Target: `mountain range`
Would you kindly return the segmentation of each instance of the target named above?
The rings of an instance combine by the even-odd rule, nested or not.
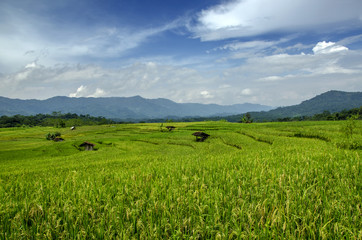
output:
[[[269,106],[248,103],[231,105],[204,104],[194,103],[177,103],[170,100],[161,98],[155,99],[146,99],[139,96],[128,97],[88,98],[74,98],[58,96],[44,100],[23,100],[0,97],[0,116],[5,115],[10,116],[18,114],[24,115],[49,114],[53,112],[72,113],[95,116],[101,116],[112,119],[125,120],[138,120],[168,118],[179,119],[187,117],[202,117],[231,116],[230,119],[239,119],[242,113],[250,112],[252,117],[257,121],[263,121],[289,117],[310,116],[327,111],[332,112],[338,112],[347,109],[357,108],[362,106],[362,92],[353,92],[329,91],[296,105],[284,107],[279,107],[275,109]]]
[[[0,116],[5,115],[10,116],[18,114],[25,115],[34,115],[39,113],[48,114],[53,112],[72,113],[95,116],[101,116],[112,119],[119,119],[130,120],[160,118],[178,118],[194,116],[202,117],[217,116],[224,116],[253,111],[267,111],[273,107],[256,104],[247,103],[223,106],[224,105],[210,104],[188,103],[177,103],[170,100],[161,98],[157,99],[146,99],[139,96],[129,97],[90,98],[74,98],[58,96],[44,100],[25,100],[0,97]]]

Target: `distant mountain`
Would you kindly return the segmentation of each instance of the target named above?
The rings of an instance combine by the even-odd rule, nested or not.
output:
[[[267,121],[290,117],[310,116],[321,113],[325,111],[328,111],[332,113],[350,109],[355,108],[359,108],[362,104],[362,92],[350,92],[336,91],[332,90],[322,94],[315,97],[309,100],[304,101],[300,104],[286,107],[281,107],[271,110],[267,112],[252,112],[251,115],[254,120],[259,121]],[[242,116],[234,116],[234,118],[238,118]]]
[[[107,118],[129,120],[160,118],[178,118],[196,116],[200,117],[217,116],[224,116],[254,111],[267,111],[273,107],[256,104],[245,103],[225,106],[213,104],[183,103],[177,103],[167,99],[146,99],[138,96],[132,97],[120,97],[98,98],[81,98],[55,97],[44,100],[29,100],[11,99],[0,96],[0,116],[5,115],[10,116],[18,114],[25,115],[34,115],[40,113],[45,114],[55,112],[72,113],[95,116],[102,116]]]

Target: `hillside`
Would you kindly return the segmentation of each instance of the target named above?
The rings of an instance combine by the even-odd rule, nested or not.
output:
[[[120,97],[98,98],[81,98],[55,97],[44,100],[28,100],[12,99],[0,97],[0,116],[5,115],[10,116],[18,114],[25,115],[34,115],[40,113],[45,114],[55,112],[72,113],[96,116],[101,116],[113,119],[139,119],[162,118],[178,118],[190,116],[208,117],[209,116],[223,116],[254,111],[263,111],[270,110],[272,107],[248,103],[225,106],[214,104],[182,103],[177,103],[167,99],[146,99],[138,96],[132,97]]]
[[[100,116],[112,119],[131,120],[140,120],[170,118],[201,117],[211,118],[222,117],[232,121],[239,121],[243,113],[250,112],[252,117],[256,121],[267,121],[285,118],[290,118],[302,116],[310,116],[321,113],[325,111],[334,112],[339,112],[346,109],[359,108],[362,104],[362,92],[353,92],[329,91],[296,105],[273,109],[268,106],[248,103],[225,106],[214,104],[184,103],[177,103],[170,100],[161,98],[157,99],[146,99],[139,96],[129,97],[87,98],[54,97],[44,100],[28,100],[12,99],[0,97],[0,116],[5,115],[10,116],[18,114],[24,115],[49,114],[53,112],[72,113],[95,116]]]
[[[342,111],[348,109],[357,108],[362,106],[362,92],[353,92],[331,91],[318,95],[310,100],[303,101],[301,104],[285,107],[281,107],[271,110],[267,112],[251,112],[251,115],[254,120],[260,121],[273,120],[283,118],[291,117],[310,116],[321,113],[325,111],[328,111],[332,113]],[[236,116],[232,116],[235,118],[239,118],[240,120],[241,115]]]

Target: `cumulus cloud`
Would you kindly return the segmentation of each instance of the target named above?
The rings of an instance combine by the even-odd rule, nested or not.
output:
[[[87,88],[85,86],[81,85],[82,86],[78,87],[75,93],[71,93],[70,92],[69,97],[85,97],[87,92]]]
[[[140,95],[147,98],[168,98],[177,102],[193,102],[227,104],[249,102],[266,104],[274,106],[296,104],[310,97],[332,89],[351,91],[362,88],[360,77],[362,73],[361,69],[362,51],[349,50],[341,44],[325,41],[311,45],[309,49],[310,54],[294,54],[253,55],[233,67],[203,71],[185,67],[162,64],[152,61],[140,62],[116,68],[106,68],[96,65],[69,64],[47,67],[34,62],[28,63],[26,68],[14,73],[0,75],[0,95],[9,97],[26,98],[46,98],[58,95],[64,95],[74,97],[92,97],[129,96]],[[243,48],[237,48],[233,52],[243,51]]]
[[[37,63],[35,61],[31,63],[30,63],[25,66],[26,70],[28,68],[34,68],[38,67]]]
[[[25,68],[15,73],[0,75],[0,83],[3,87],[0,90],[0,95],[3,96],[21,98],[46,98],[60,95],[74,97],[126,96],[140,95],[144,97],[152,98],[163,97],[186,102],[194,99],[201,100],[210,98],[212,94],[200,95],[206,85],[212,88],[217,85],[216,77],[211,78],[204,76],[198,71],[189,68],[158,64],[154,62],[146,62],[144,63],[135,63],[131,65],[117,68],[105,68],[95,65],[59,65],[51,67],[40,66],[36,68]],[[35,92],[34,87],[41,87],[44,89],[40,92]],[[187,94],[195,90],[198,92],[190,95]]]
[[[104,90],[100,88],[96,88],[95,92],[91,94],[90,95],[90,90],[86,87],[88,86],[81,85],[81,86],[77,88],[76,92],[72,93],[69,94],[69,97],[101,97],[105,95],[106,94]]]
[[[247,101],[249,91],[246,89],[252,89],[252,101],[276,106],[279,105],[286,105],[285,102],[296,104],[303,100],[329,90],[334,89],[349,91],[355,91],[362,88],[362,83],[359,79],[362,73],[360,61],[362,58],[362,51],[351,50],[341,45],[331,42],[320,42],[311,46],[310,50],[314,49],[311,54],[276,54],[268,56],[257,55],[247,58],[244,63],[231,69],[228,69],[224,72],[229,82],[232,82],[233,89],[242,89],[239,99]],[[235,93],[228,93],[232,95]]]
[[[345,1],[333,0],[321,0],[317,1],[309,0],[276,0],[272,1],[266,0],[236,0],[229,1],[202,11],[198,16],[198,24],[190,29],[195,33],[195,37],[199,37],[204,41],[218,40],[223,39],[249,36],[282,30],[293,31],[321,28],[327,30],[324,26],[331,24],[337,25],[347,21],[358,21],[362,13],[362,2],[359,0],[349,0]]]
[[[99,88],[96,88],[95,92],[92,94],[88,96],[91,97],[101,97],[106,95],[106,93],[103,89]]]
[[[208,91],[204,90],[205,91],[201,91],[200,93],[202,96],[202,97],[207,99],[215,97]]]
[[[347,47],[339,45],[335,45],[337,44],[334,42],[328,42],[322,41],[324,42],[318,42],[314,48],[311,50],[315,53],[313,54],[325,54],[339,52],[343,51],[347,51],[348,49]]]

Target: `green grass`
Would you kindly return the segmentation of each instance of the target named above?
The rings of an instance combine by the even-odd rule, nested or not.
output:
[[[159,124],[139,124],[79,127],[75,131],[60,129],[65,142],[53,142],[45,139],[46,133],[60,130],[51,128],[22,128],[0,129],[0,239],[192,239],[362,239],[362,204],[361,149],[362,137],[361,122],[357,121],[352,140],[346,140],[340,130],[346,122],[313,122],[241,124],[223,122],[171,123],[178,128],[173,131],[160,131]],[[97,151],[80,151],[75,147],[84,141],[88,141],[96,144]],[[196,142],[192,132],[201,130],[211,135],[205,142]],[[358,148],[352,149],[340,144],[353,140]]]

